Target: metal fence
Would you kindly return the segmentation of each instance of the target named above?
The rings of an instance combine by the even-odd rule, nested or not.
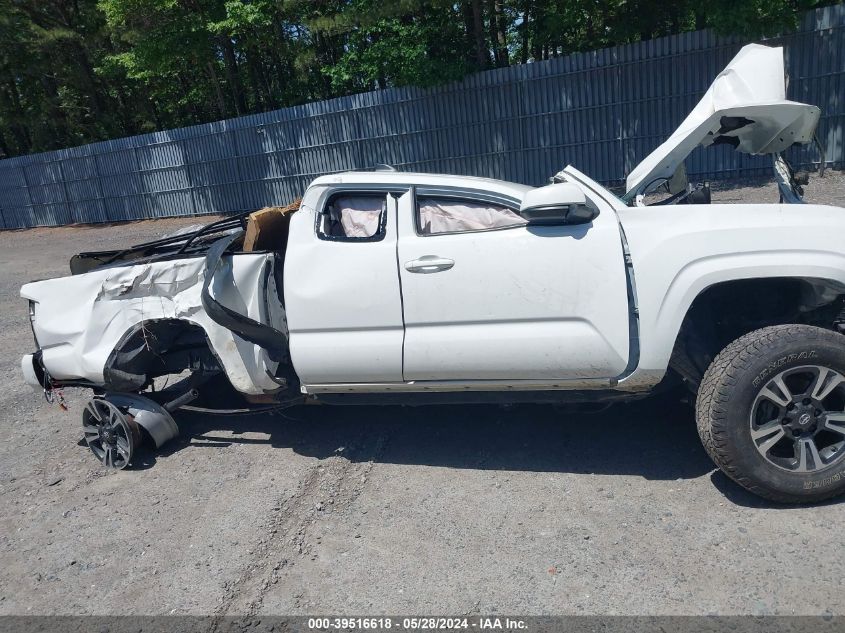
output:
[[[0,217],[2,229],[235,212],[286,203],[300,195],[314,176],[388,163],[401,170],[488,176],[538,185],[569,162],[603,183],[618,183],[646,155],[673,131],[744,42],[700,31],[475,74],[459,82],[432,89],[400,88],[377,91],[228,120],[0,161]],[[837,5],[807,13],[798,31],[765,43],[784,46],[790,82],[787,97],[822,107],[818,135],[826,149],[827,165],[845,167],[845,6]],[[770,171],[768,159],[738,154],[725,146],[695,151],[687,165],[689,173],[708,179],[746,175]],[[792,149],[792,160],[804,167],[819,163],[815,148]]]

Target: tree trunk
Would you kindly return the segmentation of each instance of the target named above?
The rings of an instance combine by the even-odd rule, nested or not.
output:
[[[207,64],[207,71],[215,92],[217,103],[221,118],[227,118],[227,113],[226,104],[224,98],[213,62],[209,61]]]
[[[280,77],[281,75],[280,67],[276,65],[275,58],[271,58],[268,64],[262,64],[260,69],[262,80],[266,89],[267,99],[270,107],[274,109],[280,107],[280,98],[282,98],[282,92],[277,93],[274,89],[273,82],[273,75],[274,69],[276,75]]]
[[[103,115],[107,108],[103,100],[103,96],[98,84],[90,58],[87,51],[83,45],[77,44],[78,56],[78,62],[81,66],[88,90],[90,100],[94,114],[98,119],[102,119]]]
[[[8,89],[8,99],[10,100],[11,110],[16,116],[10,130],[17,145],[16,152],[20,154],[29,153],[32,149],[32,139],[26,126],[19,118],[23,112],[17,85],[11,72],[7,69],[8,78],[6,82]]]
[[[475,42],[476,58],[479,68],[483,69],[488,67],[490,62],[489,53],[484,34],[484,22],[481,4],[481,0],[472,0],[473,22],[473,30]]]
[[[525,64],[528,62],[529,52],[529,32],[531,0],[524,0],[523,7],[523,18],[521,28],[522,41],[521,52],[521,63]]]
[[[272,55],[266,57],[261,55],[261,46],[255,46],[246,51],[247,58],[247,62],[254,69],[256,85],[255,88],[256,94],[261,93],[261,99],[266,109],[274,109],[278,107],[276,98],[273,92],[272,83],[268,77],[268,65],[272,71],[273,59]],[[274,46],[278,46],[282,42],[273,42]],[[259,39],[256,33],[256,42]]]
[[[0,130],[0,159],[8,158],[11,154],[11,149],[7,143],[3,134],[2,130]]]
[[[55,79],[51,76],[43,75],[41,78],[41,82],[48,105],[49,114],[53,124],[54,134],[49,144],[48,149],[57,149],[69,145],[70,135],[70,131],[68,121],[65,113],[61,106],[61,103]]]
[[[264,111],[265,107],[265,100],[264,87],[261,80],[260,74],[255,62],[253,54],[249,51],[245,51],[245,55],[248,75],[251,89],[254,96],[255,104],[255,108],[259,111]]]
[[[468,66],[473,66],[477,64],[477,58],[475,52],[474,25],[474,20],[473,7],[471,2],[465,0],[461,5],[461,13],[464,24],[464,50],[465,60]]]
[[[498,35],[497,23],[495,7],[495,0],[487,0],[488,25],[488,37],[492,50],[493,66],[495,67],[499,65],[499,59],[497,39]]]
[[[492,0],[492,9],[490,18],[491,22],[491,39],[494,44],[495,50],[496,65],[499,67],[505,67],[509,65],[509,56],[507,48],[507,40],[506,27],[501,0]]]
[[[240,78],[239,71],[234,49],[231,38],[224,36],[220,36],[219,41],[223,49],[226,74],[235,106],[236,112],[239,116],[248,113],[248,108],[244,93],[243,85]]]

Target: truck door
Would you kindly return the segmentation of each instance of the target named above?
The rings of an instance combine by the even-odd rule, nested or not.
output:
[[[629,314],[625,265],[616,213],[603,200],[593,200],[601,212],[592,223],[578,226],[528,226],[518,213],[518,202],[496,197],[486,192],[456,189],[416,187],[400,198],[398,212],[398,258],[402,289],[405,328],[403,377],[406,381],[541,380],[617,377],[626,368],[629,351]]]
[[[284,292],[293,366],[303,384],[388,382],[401,382],[403,326],[399,280],[397,269],[396,197],[386,191],[331,191],[322,197],[317,209],[300,209],[291,219],[291,237],[286,255]]]

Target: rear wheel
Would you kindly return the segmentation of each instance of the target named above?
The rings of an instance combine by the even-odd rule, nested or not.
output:
[[[719,354],[705,373],[698,392],[696,407],[698,430],[706,450],[717,465],[730,477],[748,490],[768,499],[784,502],[809,502],[823,500],[845,492],[845,337],[822,328],[800,325],[783,325],[756,330],[734,341]]]
[[[102,398],[92,398],[87,404],[83,412],[82,418],[85,441],[92,452],[105,467],[116,469],[122,469],[130,464],[135,448],[140,442],[140,430],[134,421],[129,418],[114,404]]]

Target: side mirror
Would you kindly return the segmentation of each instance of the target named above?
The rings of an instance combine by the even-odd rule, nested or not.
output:
[[[594,220],[599,214],[598,210],[586,197],[580,187],[571,183],[557,183],[530,190],[525,196],[520,207],[520,214],[527,220],[529,225],[568,225],[585,224]]]

